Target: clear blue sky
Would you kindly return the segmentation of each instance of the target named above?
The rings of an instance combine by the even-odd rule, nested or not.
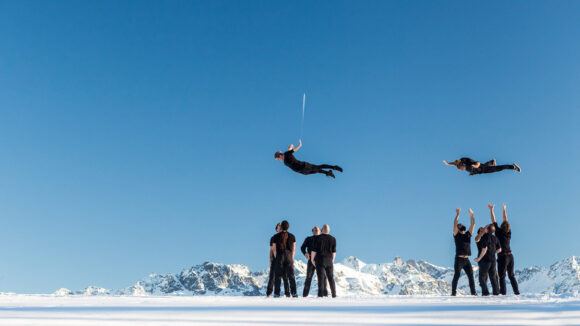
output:
[[[247,264],[253,269],[266,268],[268,240],[276,222],[286,217],[300,243],[313,225],[330,224],[338,242],[338,260],[353,254],[368,262],[389,262],[395,257],[421,259],[445,266],[453,265],[452,221],[456,205],[462,207],[461,221],[468,223],[467,208],[474,208],[478,225],[490,222],[486,202],[507,203],[512,226],[516,268],[549,264],[561,258],[580,254],[578,200],[580,141],[580,2],[353,1],[244,2],[144,1],[0,1],[0,291],[51,292],[60,287],[79,289],[90,284],[119,289],[152,272],[168,273],[205,261]],[[346,171],[335,178],[297,175],[273,159],[273,152],[299,140],[302,93],[308,93],[302,148],[297,158],[317,163],[339,163]],[[511,171],[472,177],[440,162],[465,156],[521,165],[521,175]]]

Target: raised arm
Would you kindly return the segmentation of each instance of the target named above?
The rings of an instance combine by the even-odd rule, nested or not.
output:
[[[294,149],[294,152],[298,151],[301,147],[302,145],[301,140],[299,140],[299,142],[298,147],[297,145]]]
[[[458,160],[456,160],[450,163],[445,160],[443,160],[443,163],[447,165],[452,165],[457,166],[460,161]]]
[[[491,220],[492,224],[496,223],[496,218],[494,212],[494,208],[496,206],[489,203],[487,205],[490,210]]]
[[[475,220],[473,212],[470,208],[469,210],[470,218],[470,224],[471,222],[469,229],[470,234],[473,235],[474,230],[475,226]]]
[[[506,209],[506,205],[504,202],[503,207],[503,221],[506,222],[508,221]]]
[[[453,234],[454,236],[457,235],[458,231],[459,231],[457,227],[459,216],[460,210],[462,210],[458,207],[457,209],[456,207],[456,217],[454,218],[453,227]]]

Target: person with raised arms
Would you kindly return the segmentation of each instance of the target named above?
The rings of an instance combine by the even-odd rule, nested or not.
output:
[[[493,234],[495,231],[495,227],[491,224],[481,228],[476,237],[475,240],[478,246],[479,253],[477,258],[475,260],[479,266],[479,282],[482,289],[482,296],[489,296],[490,294],[487,287],[487,280],[489,277],[492,287],[493,295],[499,295],[499,290],[496,263],[496,254],[501,253],[501,247],[497,238]]]
[[[449,163],[445,160],[443,160],[443,164],[456,166],[458,170],[466,171],[470,173],[470,175],[482,174],[498,172],[507,169],[511,169],[521,173],[521,168],[515,163],[508,165],[501,165],[497,166],[495,159],[482,164],[478,161],[476,161],[470,158],[461,158]]]
[[[514,294],[519,296],[518,284],[514,272],[514,260],[510,245],[511,239],[511,226],[507,219],[506,204],[503,204],[503,221],[500,227],[498,226],[494,212],[494,205],[488,203],[488,208],[490,209],[491,219],[493,225],[495,229],[495,235],[499,242],[501,247],[501,251],[498,255],[497,267],[499,279],[499,290],[501,295],[506,295],[507,291],[506,286],[506,271],[509,278]]]
[[[282,153],[281,151],[277,151],[274,156],[276,160],[282,162],[291,169],[296,172],[306,175],[314,174],[319,173],[324,174],[329,177],[336,178],[332,171],[332,169],[343,173],[343,169],[337,165],[329,165],[327,164],[317,165],[297,160],[294,156],[294,153],[300,149],[302,145],[301,140],[299,140],[299,145],[295,147],[293,144],[289,145],[288,151]]]
[[[274,257],[275,275],[275,282],[274,297],[280,297],[281,276],[285,275],[288,279],[291,295],[297,298],[297,294],[293,263],[296,249],[296,243],[294,235],[288,232],[290,226],[288,221],[285,220],[281,222],[281,232],[275,235],[273,239],[272,249]]]
[[[333,272],[333,265],[336,255],[336,239],[329,234],[330,228],[328,224],[325,224],[322,228],[322,234],[317,237],[311,257],[312,263],[316,269],[318,282],[318,297],[323,297],[327,292],[326,286],[328,281],[330,288],[332,297],[336,298],[336,287]]]
[[[456,250],[454,264],[454,274],[452,282],[452,296],[456,296],[457,284],[463,269],[468,278],[471,295],[476,295],[475,284],[473,273],[473,269],[468,257],[471,255],[471,246],[470,242],[475,226],[475,221],[473,211],[469,208],[470,220],[470,225],[469,230],[462,224],[458,223],[461,208],[456,208],[456,216],[453,223],[453,233]]]

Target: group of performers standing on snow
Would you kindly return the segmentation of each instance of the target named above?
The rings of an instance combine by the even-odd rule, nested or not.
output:
[[[318,283],[318,297],[328,296],[327,281],[329,286],[332,297],[336,297],[336,288],[333,273],[333,266],[336,254],[336,239],[330,235],[330,227],[326,223],[321,230],[316,225],[312,230],[313,235],[306,238],[301,247],[301,251],[308,261],[306,276],[303,292],[304,297],[308,296],[313,275],[316,272]],[[294,272],[294,258],[296,250],[296,241],[294,235],[288,232],[289,224],[286,220],[276,225],[276,234],[270,238],[270,271],[267,289],[267,296],[279,297],[281,292],[281,284],[283,279],[285,294],[286,297],[297,297],[297,291]]]
[[[491,213],[492,224],[479,228],[478,233],[475,238],[478,249],[478,256],[475,260],[479,266],[479,282],[482,289],[482,295],[489,295],[487,280],[491,281],[493,295],[506,294],[506,288],[505,277],[507,273],[515,295],[519,295],[518,285],[514,275],[514,261],[510,246],[511,234],[510,225],[507,220],[506,207],[504,203],[503,208],[503,223],[498,227],[493,210],[494,206],[488,203]],[[313,236],[306,239],[302,247],[302,252],[308,260],[307,276],[305,283],[303,297],[308,295],[313,274],[315,269],[318,280],[318,297],[327,296],[326,281],[328,280],[333,298],[337,295],[333,275],[333,264],[336,253],[336,240],[328,234],[329,228],[326,224],[322,229],[322,235],[318,235],[320,231],[316,226],[313,230]],[[287,231],[290,226],[286,220],[276,226],[277,234],[273,236],[270,242],[270,278],[268,282],[267,296],[271,295],[274,288],[274,297],[280,296],[281,279],[284,279],[285,295],[297,297],[293,264],[295,249],[295,237]],[[472,295],[476,295],[472,264],[468,258],[471,254],[471,239],[475,226],[473,212],[470,208],[471,225],[468,231],[464,225],[458,223],[460,208],[456,208],[457,214],[453,226],[453,234],[455,239],[456,251],[454,267],[455,272],[452,284],[452,295],[456,296],[457,284],[462,269],[467,274]],[[335,179],[334,171],[344,172],[340,166],[325,164],[318,165],[298,160],[293,155],[303,146],[300,139],[298,146],[289,145],[286,152],[277,151],[274,155],[275,159],[283,163],[295,172],[307,175],[320,173]],[[495,158],[483,164],[470,158],[461,158],[450,163],[444,160],[443,164],[456,166],[458,170],[467,171],[471,175],[493,173],[509,169],[521,172],[521,168],[516,163],[504,165],[497,165]]]
[[[491,224],[479,228],[475,240],[478,250],[477,256],[474,260],[479,265],[479,282],[481,287],[482,295],[486,296],[490,295],[487,285],[488,278],[491,283],[493,295],[506,295],[507,291],[505,278],[507,272],[514,294],[519,295],[518,285],[514,275],[514,261],[513,254],[510,247],[511,235],[511,227],[508,221],[505,204],[503,204],[503,219],[502,224],[498,227],[494,212],[494,205],[488,204],[491,216]],[[468,278],[471,295],[476,295],[475,283],[474,279],[472,266],[469,258],[471,254],[471,239],[475,226],[475,221],[473,211],[469,208],[470,220],[470,226],[468,230],[463,224],[458,223],[460,208],[457,208],[453,224],[453,233],[455,241],[456,251],[454,266],[454,276],[452,282],[452,296],[456,295],[458,281],[460,276],[461,270],[464,270]]]

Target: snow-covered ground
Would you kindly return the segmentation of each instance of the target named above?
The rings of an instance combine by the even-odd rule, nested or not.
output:
[[[171,296],[69,296],[35,295],[0,295],[0,325],[97,325],[101,326],[118,325],[331,325],[382,325],[386,324],[415,325],[580,325],[580,296],[558,296],[532,295],[500,297],[398,296],[355,296],[333,299],[302,298],[294,299],[284,298],[208,296],[179,297]]]

